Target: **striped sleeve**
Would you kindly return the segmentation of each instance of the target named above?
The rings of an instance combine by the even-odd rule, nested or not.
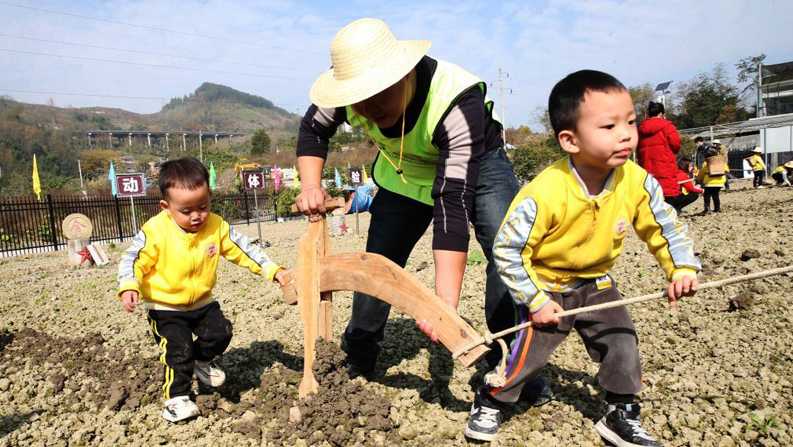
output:
[[[224,257],[230,261],[242,267],[248,268],[251,272],[265,276],[268,280],[272,281],[277,271],[282,268],[270,260],[268,256],[261,249],[250,242],[249,238],[230,228],[229,224],[224,221],[221,225],[221,252]]]
[[[544,292],[540,281],[531,266],[531,259],[534,247],[539,244],[548,229],[548,216],[541,212],[536,201],[531,197],[521,195],[516,199],[521,201],[513,204],[495,238],[493,248],[493,258],[500,276],[515,300],[528,305],[530,312],[536,312],[551,299]]]
[[[297,146],[297,156],[313,156],[326,158],[329,147],[329,140],[335,133],[338,127],[346,121],[346,109],[343,107],[335,108],[320,108],[312,104],[308,109],[302,119],[298,133]]]
[[[141,229],[134,237],[131,244],[122,256],[119,265],[118,277],[119,287],[117,296],[120,296],[122,292],[130,290],[140,293],[140,282],[143,277],[154,265],[157,259],[157,251],[153,240],[147,237],[146,233]]]
[[[665,202],[660,185],[654,177],[646,174],[643,185],[645,194],[641,194],[637,213],[634,219],[633,225],[639,237],[644,241],[663,269],[669,280],[676,279],[683,275],[695,275],[701,268],[701,263],[694,253],[693,242],[688,236],[687,225],[679,221],[673,208]]]

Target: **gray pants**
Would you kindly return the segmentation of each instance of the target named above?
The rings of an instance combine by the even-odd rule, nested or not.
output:
[[[537,374],[547,362],[553,352],[574,328],[580,335],[592,360],[601,364],[597,377],[600,386],[608,392],[620,394],[637,394],[641,387],[641,370],[637,336],[631,317],[624,306],[562,318],[559,325],[520,331],[511,345],[507,366],[507,382],[504,387],[489,389],[490,393],[495,400],[506,403],[517,402],[524,385]],[[599,291],[596,281],[590,280],[570,292],[548,294],[565,310],[618,300],[622,297],[611,279]],[[521,320],[528,321],[528,310],[523,306]]]

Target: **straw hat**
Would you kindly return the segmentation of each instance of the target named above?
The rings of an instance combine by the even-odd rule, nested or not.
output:
[[[429,40],[397,40],[384,21],[372,18],[361,18],[347,25],[338,32],[331,43],[331,68],[319,76],[311,87],[309,95],[312,103],[320,107],[330,108],[351,105],[373,96],[394,84],[410,72],[427,52],[431,44]]]
[[[762,154],[763,152],[761,147],[760,146],[756,146],[752,151],[754,153],[758,154]]]
[[[785,163],[784,162],[784,167],[791,169],[793,169],[793,161],[789,161]]]
[[[721,143],[722,142],[718,139],[715,139],[711,142],[716,145],[720,145]]]

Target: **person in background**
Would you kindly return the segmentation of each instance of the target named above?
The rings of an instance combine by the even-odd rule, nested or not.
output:
[[[773,170],[771,175],[775,182],[777,186],[783,186],[781,185],[791,186],[790,180],[793,175],[793,161],[789,161],[779,165]]]
[[[715,174],[711,175],[712,169],[709,165],[708,156],[703,163],[702,167],[699,171],[697,179],[704,187],[704,205],[703,214],[707,214],[709,211],[711,200],[713,203],[713,212],[721,212],[719,194],[726,181],[726,174]]]
[[[683,208],[696,201],[704,190],[700,188],[695,184],[695,179],[691,176],[692,166],[692,161],[688,158],[683,156],[678,159],[677,182],[680,188],[681,193],[677,196],[670,198],[665,197],[665,201],[674,207],[679,214]]]
[[[753,171],[754,176],[753,183],[753,187],[759,189],[764,188],[764,179],[766,166],[763,159],[763,152],[761,147],[757,146],[752,150],[751,154],[747,157]]]
[[[673,123],[665,118],[665,112],[663,104],[655,102],[649,102],[647,109],[647,114],[649,118],[645,119],[638,127],[639,140],[637,150],[637,158],[640,165],[648,172],[653,175],[662,187],[664,198],[670,204],[678,201],[677,197],[681,195],[680,186],[678,182],[678,169],[676,161],[676,155],[680,149],[681,145],[680,137]]]

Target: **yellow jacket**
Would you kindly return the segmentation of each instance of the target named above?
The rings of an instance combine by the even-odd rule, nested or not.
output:
[[[550,299],[544,292],[566,290],[582,279],[595,279],[607,275],[620,253],[629,226],[633,226],[637,233],[657,259],[669,279],[676,279],[684,275],[695,275],[701,268],[699,259],[694,255],[692,242],[687,236],[687,227],[678,221],[673,208],[666,203],[659,183],[643,169],[631,161],[612,171],[602,192],[596,196],[590,196],[568,157],[549,166],[520,191],[513,201],[494,241],[493,256],[501,277],[516,300],[528,304],[530,311],[535,312]]]
[[[709,170],[707,161],[704,161],[701,169],[697,175],[697,180],[701,183],[706,187],[723,187],[726,183],[726,175],[711,176],[708,174]]]
[[[250,243],[247,237],[241,235],[231,228],[220,216],[210,213],[203,227],[196,233],[187,232],[177,225],[166,211],[162,211],[144,224],[119,262],[119,296],[123,291],[132,290],[137,291],[144,301],[155,309],[178,310],[190,310],[202,307],[214,300],[211,293],[216,281],[216,274],[220,256],[271,280],[280,267],[269,259],[264,252]]]
[[[749,162],[752,167],[753,171],[764,171],[766,168],[765,164],[762,157],[757,154],[755,154],[748,158]]]

